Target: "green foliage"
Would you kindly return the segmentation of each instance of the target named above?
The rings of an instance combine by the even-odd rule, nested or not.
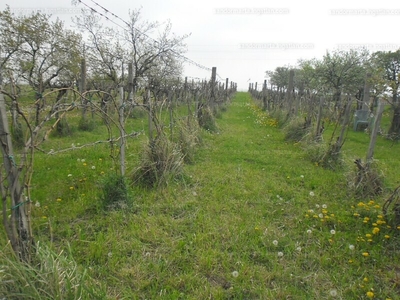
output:
[[[36,254],[34,257],[34,261],[30,263],[22,262],[18,259],[8,246],[0,252],[0,295],[1,299],[15,299],[54,300],[97,299],[106,299],[104,290],[88,276],[87,271],[78,266],[71,254],[71,248],[66,254],[62,251],[58,253],[55,252],[47,246],[38,243],[36,246]]]
[[[112,173],[105,176],[102,182],[102,192],[101,199],[104,207],[109,208],[125,208],[129,200],[128,193],[128,186],[126,182],[125,177],[117,174]]]

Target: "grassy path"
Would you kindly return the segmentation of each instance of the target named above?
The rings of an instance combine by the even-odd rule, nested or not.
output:
[[[99,212],[92,203],[98,196],[97,178],[111,169],[106,164],[107,152],[87,150],[86,154],[68,154],[61,158],[54,157],[46,166],[67,164],[67,170],[62,170],[57,178],[57,189],[50,198],[41,200],[42,205],[34,214],[42,220],[36,228],[44,236],[51,236],[56,243],[68,242],[78,263],[89,269],[89,273],[106,288],[112,299],[365,299],[373,294],[376,299],[396,299],[399,260],[398,256],[399,242],[393,229],[388,229],[379,217],[380,208],[377,202],[367,200],[358,204],[346,195],[344,174],[331,172],[315,166],[307,160],[301,146],[284,143],[282,132],[276,128],[259,124],[256,109],[247,93],[239,93],[217,121],[219,132],[215,134],[204,134],[204,145],[197,151],[195,164],[185,166],[185,180],[174,182],[162,190],[143,190],[136,187],[132,192],[134,209]],[[130,158],[135,159],[138,153],[131,150]],[[381,231],[370,234],[377,225]]]

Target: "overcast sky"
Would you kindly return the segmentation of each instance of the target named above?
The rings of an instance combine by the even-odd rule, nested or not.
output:
[[[142,7],[143,18],[150,21],[164,22],[169,19],[172,23],[174,32],[179,35],[192,34],[186,41],[188,50],[185,56],[208,68],[217,67],[217,73],[224,82],[226,78],[238,83],[239,90],[247,90],[249,82],[256,82],[260,85],[265,80],[265,71],[274,69],[279,66],[295,65],[299,59],[321,58],[327,50],[332,51],[339,48],[343,49],[364,46],[372,51],[383,50],[387,51],[400,49],[399,27],[400,21],[400,2],[392,0],[366,0],[362,1],[338,0],[333,1],[291,0],[270,1],[250,0],[245,1],[229,0],[200,1],[180,0],[81,0],[101,12],[95,2],[108,9],[123,19],[128,20],[128,11]],[[0,6],[2,11],[7,3],[17,13],[25,12],[29,13],[34,9],[39,9],[65,20],[69,27],[73,15],[78,13],[82,5],[72,6],[70,0],[2,0]],[[184,76],[209,79],[212,73],[193,65],[185,64]]]

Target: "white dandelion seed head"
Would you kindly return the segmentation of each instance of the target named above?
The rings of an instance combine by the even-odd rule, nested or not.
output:
[[[91,167],[92,171],[93,170],[97,168],[94,166]]]
[[[36,200],[35,207],[40,207],[40,203],[37,201]]]
[[[68,174],[67,177],[72,177],[72,174]]]
[[[276,240],[275,240],[271,243],[273,243],[273,245],[277,246],[278,245],[278,241]]]
[[[333,228],[331,231],[330,229],[330,233],[333,235],[337,233],[336,232]]]
[[[301,252],[302,249],[299,245],[296,249],[296,251]]]
[[[312,191],[310,191],[309,194],[311,197],[315,196],[315,193]]]
[[[277,253],[278,257],[283,257],[284,253],[283,255],[283,252],[279,252]]]
[[[325,216],[321,213],[317,216],[319,216],[319,218],[323,218]]]
[[[330,289],[330,296],[335,297],[337,296],[337,290],[336,289],[332,289],[331,291]]]
[[[355,248],[355,246],[351,244],[350,243],[349,248],[352,252]]]
[[[304,178],[304,175],[300,175],[300,178]]]
[[[113,257],[112,256],[112,252],[109,252],[108,255],[109,258]]]
[[[311,228],[310,230],[309,228],[307,231],[308,234],[311,234],[312,232]]]
[[[239,272],[237,271],[233,271],[232,274],[233,277],[236,278],[239,276]]]
[[[325,205],[324,203],[322,206],[323,209],[326,209],[327,207],[326,203]]]

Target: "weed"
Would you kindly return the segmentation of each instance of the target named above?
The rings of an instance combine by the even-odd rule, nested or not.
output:
[[[126,208],[128,201],[128,189],[126,181],[124,176],[112,173],[104,177],[102,184],[102,193],[101,197],[102,201],[104,207],[111,208]]]

